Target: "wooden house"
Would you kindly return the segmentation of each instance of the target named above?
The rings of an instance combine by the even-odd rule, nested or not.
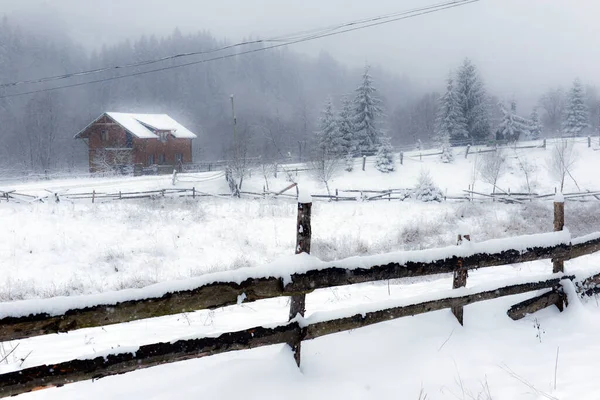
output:
[[[184,164],[192,162],[192,140],[197,136],[166,114],[139,114],[112,112],[105,112],[75,135],[75,139],[83,139],[89,147],[89,166],[90,172],[103,172],[131,167],[150,167],[169,166],[180,167]]]

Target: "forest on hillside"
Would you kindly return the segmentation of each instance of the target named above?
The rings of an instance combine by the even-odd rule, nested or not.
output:
[[[291,157],[296,160],[309,157],[321,148],[324,112],[337,122],[344,111],[344,100],[351,103],[349,121],[353,123],[359,118],[356,103],[364,84],[364,76],[368,73],[373,96],[377,104],[371,127],[374,140],[366,150],[376,150],[381,137],[395,145],[414,145],[439,141],[440,120],[448,87],[442,87],[434,92],[426,92],[400,71],[389,70],[374,63],[370,68],[351,68],[341,64],[325,51],[314,57],[295,52],[285,47],[236,56],[240,48],[221,51],[215,54],[227,58],[146,74],[142,73],[157,67],[170,67],[215,56],[201,55],[132,68],[127,73],[135,72],[141,75],[119,79],[125,72],[113,69],[90,76],[77,76],[57,82],[5,86],[14,82],[150,60],[186,52],[207,51],[230,44],[205,31],[186,36],[177,30],[167,37],[142,37],[133,41],[127,40],[89,52],[70,38],[43,36],[29,32],[5,17],[0,22],[0,134],[3,139],[0,148],[0,168],[11,173],[46,170],[87,170],[87,148],[83,142],[72,139],[76,133],[105,111],[167,113],[200,136],[194,142],[194,161],[228,159],[233,147],[231,97],[234,94],[238,132],[244,143],[247,154],[272,159]],[[505,104],[485,90],[485,82],[473,63],[465,59],[465,64],[457,65],[450,76],[458,87],[467,62],[472,68],[470,75],[478,89],[479,111],[467,122],[470,131],[462,134],[468,139],[494,138],[508,119],[519,122],[518,116],[530,121],[532,116],[518,109],[518,99],[512,99]],[[541,94],[538,109],[540,135],[550,136],[562,133],[573,89],[554,87]],[[581,83],[580,100],[584,107],[577,118],[585,118],[582,129],[569,134],[577,135],[594,132],[598,124],[599,97],[596,88]],[[92,80],[100,82],[60,90],[38,91],[58,86],[84,83]],[[243,46],[243,51],[261,48],[262,43]],[[38,93],[13,96],[30,90]]]

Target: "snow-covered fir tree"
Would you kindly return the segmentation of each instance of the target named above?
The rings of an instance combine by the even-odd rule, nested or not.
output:
[[[352,154],[347,154],[345,158],[345,167],[344,169],[348,172],[352,172],[354,167],[354,160],[352,156]]]
[[[576,79],[569,93],[563,124],[563,132],[569,136],[582,136],[589,127],[589,111],[585,101],[585,95],[583,87],[579,79]]]
[[[413,195],[415,199],[425,202],[429,202],[436,201],[441,202],[444,198],[443,194],[439,188],[435,185],[428,171],[423,169],[420,174],[417,186],[414,191]]]
[[[454,155],[451,144],[449,138],[449,136],[443,136],[440,143],[442,152],[440,156],[441,161],[444,163],[452,163],[454,160]]]
[[[395,161],[393,151],[393,147],[391,146],[390,139],[386,137],[380,138],[381,144],[378,150],[376,158],[376,169],[383,173],[387,173],[395,171]]]
[[[534,108],[530,116],[531,126],[529,132],[529,138],[536,140],[540,138],[543,128],[542,124],[540,120],[539,115],[537,111],[537,108]]]
[[[469,139],[478,140],[483,140],[488,138],[490,134],[490,126],[487,95],[482,81],[478,74],[475,65],[468,59],[466,59],[458,72],[456,86],[456,90],[462,114],[465,120],[467,130]]]
[[[441,147],[442,151],[441,160],[447,163],[453,161],[453,154],[451,146],[451,141],[458,141],[465,140],[468,136],[465,120],[461,112],[458,98],[454,89],[453,79],[450,76],[447,81],[447,89],[445,93],[439,100],[439,109],[436,121],[436,140]]]
[[[356,95],[354,101],[354,112],[352,120],[354,125],[355,139],[358,149],[362,152],[371,152],[379,148],[381,142],[382,132],[380,128],[380,123],[383,113],[381,106],[381,101],[376,95],[376,90],[373,85],[373,81],[369,73],[369,69],[367,66],[364,72],[361,86],[356,89]]]
[[[532,128],[533,124],[530,120],[519,116],[516,112],[516,102],[512,100],[510,110],[508,110],[501,104],[501,109],[503,114],[503,118],[497,130],[496,135],[496,140],[505,140],[510,142],[514,142],[518,141],[520,137],[528,135]]]
[[[326,103],[320,117],[319,125],[319,129],[316,133],[316,140],[319,153],[328,155],[329,156],[334,155],[339,156],[343,154],[345,150],[341,140],[338,122],[333,107],[331,99],[329,99]]]
[[[355,128],[353,122],[353,104],[345,95],[342,99],[342,107],[338,116],[338,126],[340,138],[340,141],[346,155],[351,154],[355,151]]]

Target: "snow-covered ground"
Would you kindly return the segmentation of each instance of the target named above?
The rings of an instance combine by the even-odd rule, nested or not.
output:
[[[516,323],[505,316],[509,306],[536,293],[469,305],[465,311],[465,327],[460,327],[448,310],[396,320],[303,343],[303,366],[299,372],[285,346],[274,346],[163,366],[120,376],[27,394],[23,398],[86,398],[127,397],[136,399],[189,398],[295,398],[418,399],[421,388],[428,399],[526,399],[530,398],[597,399],[600,385],[593,377],[600,350],[598,334],[600,311],[594,298],[584,304],[573,300],[565,314],[551,308]],[[262,265],[294,252],[296,208],[294,200],[192,199],[167,198],[156,200],[28,204],[0,203],[0,301],[95,293],[202,275],[210,272]],[[457,233],[470,233],[475,241],[553,230],[551,202],[533,202],[525,205],[492,203],[425,203],[410,201],[314,203],[312,255],[324,260],[410,249],[424,249],[455,244]],[[190,336],[213,334],[265,324],[284,323],[288,315],[287,300],[283,298],[218,309],[5,343],[0,346],[0,359],[18,343],[19,347],[0,366],[0,373],[114,349]],[[358,159],[354,172],[342,172],[329,184],[332,189],[380,189],[414,187],[422,169],[427,169],[438,186],[449,194],[459,194],[471,184],[474,155],[464,158],[464,149],[456,149],[456,163],[443,165],[436,156],[419,158],[417,152],[405,154],[404,163],[392,174],[381,174],[370,162],[363,173]],[[357,306],[367,302],[406,298],[452,287],[449,276],[421,282],[374,283],[322,290],[308,296],[308,315],[317,312]],[[172,187],[170,175],[160,177],[81,179],[0,185],[0,190],[15,190],[36,195],[48,191],[65,192],[149,190]],[[574,237],[600,230],[600,202],[581,203],[566,201],[566,224]],[[551,272],[550,261],[486,269],[470,273],[468,286],[515,277],[537,276]],[[537,193],[551,193],[557,185],[546,164],[553,147],[550,141],[547,149],[518,150],[519,157],[528,161]],[[582,190],[600,190],[600,181],[594,173],[600,166],[600,153],[577,142],[578,161],[571,173]],[[176,185],[213,193],[226,193],[226,182],[219,172],[183,176]],[[523,190],[525,180],[513,150],[506,150],[510,167],[497,186],[514,192]],[[566,262],[566,272],[598,269],[600,254]],[[299,187],[312,193],[323,193],[325,188],[307,173],[298,173]],[[244,190],[261,191],[265,181],[257,170],[246,182]],[[283,174],[268,180],[271,189],[281,189],[290,184]],[[489,193],[492,186],[477,180],[475,189]],[[570,178],[564,191],[579,191]],[[556,351],[560,348],[555,390],[554,387]]]

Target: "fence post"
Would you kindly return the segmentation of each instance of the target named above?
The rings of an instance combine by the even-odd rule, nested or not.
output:
[[[119,192],[119,197],[120,201],[122,199],[122,195],[120,190]]]
[[[470,144],[467,144],[465,154],[465,159],[467,159],[469,152],[470,148]]]
[[[419,160],[422,161],[422,153],[420,153],[419,156]]]
[[[366,155],[363,155],[362,171],[365,171],[366,159]]]
[[[403,152],[400,152],[400,164],[403,165],[403,159],[404,155]]]
[[[338,189],[336,189],[335,192],[336,198],[335,200],[337,203],[338,199]]]
[[[299,254],[304,252],[310,255],[311,241],[311,218],[312,200],[310,197],[306,198],[304,196],[298,198],[298,209],[296,231],[297,239],[295,253]],[[306,294],[292,296],[290,306],[289,319],[291,320],[299,314],[304,317],[305,309],[305,304]],[[297,366],[300,367],[301,355],[301,335],[293,343],[289,343],[292,349]]]
[[[467,286],[466,285],[468,274],[467,269],[463,269],[461,268],[453,273],[453,289],[456,289]],[[452,307],[451,310],[457,319],[460,324],[463,325],[464,310],[462,306]],[[458,234],[457,245],[462,245],[463,238],[470,242],[470,235],[462,235]],[[463,262],[462,258],[458,258],[458,268],[462,267]]]
[[[92,195],[92,203],[96,202],[95,201],[95,190],[93,190]]]
[[[546,139],[543,139],[543,146],[542,146],[545,151],[546,148]]]
[[[588,139],[588,148],[591,148],[591,138],[589,135],[587,139]]]
[[[564,198],[560,192],[555,196],[554,203],[554,231],[562,231],[564,227]],[[553,273],[564,272],[564,261],[553,261]]]

